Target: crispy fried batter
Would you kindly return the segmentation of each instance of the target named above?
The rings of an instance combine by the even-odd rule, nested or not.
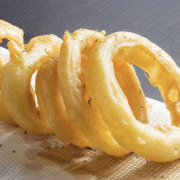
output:
[[[59,50],[62,40],[54,35],[44,35],[46,36],[41,36],[33,38],[25,47],[23,51],[21,51],[15,46],[16,51],[10,51],[14,48],[9,48],[10,54],[13,54],[13,59],[5,65],[2,69],[2,96],[6,107],[15,121],[22,127],[26,130],[30,132],[42,134],[52,134],[54,133],[52,129],[47,120],[36,106],[30,86],[30,83],[32,75],[38,68],[41,63],[47,58],[51,57],[55,52]],[[13,43],[8,45],[11,46],[15,44]],[[6,83],[10,81],[12,83]]]
[[[86,66],[86,61],[88,58],[89,54],[91,54],[93,46],[99,42],[104,38],[103,34],[93,31],[82,29],[75,31],[72,35],[66,32],[64,36],[64,41],[61,48],[58,67],[58,74],[62,93],[69,118],[88,140],[95,146],[103,150],[107,153],[119,157],[123,156],[128,153],[128,151],[119,146],[112,136],[100,114],[99,115],[98,110],[93,104],[92,97],[86,90],[86,84],[83,77],[83,73]],[[129,80],[134,83],[139,85],[138,86],[140,90],[139,80],[137,84],[136,78],[132,79],[130,75],[126,82]],[[130,66],[127,71],[132,74],[134,73],[133,69]],[[145,97],[144,99],[138,98],[137,101],[141,99],[141,103],[145,104]],[[139,114],[143,114],[145,112],[141,112],[139,107]],[[140,97],[138,92],[135,90],[134,92]],[[95,71],[97,66],[94,66]],[[98,90],[99,94],[102,91]],[[144,96],[142,91],[142,98]],[[84,69],[81,68],[81,64],[82,66]],[[95,49],[92,51],[97,51]],[[129,66],[127,63],[126,66]]]
[[[51,59],[49,59],[42,63],[42,64],[38,70],[38,72],[36,78],[36,92],[39,105],[43,113],[47,118],[57,137],[58,138],[67,143],[71,143],[81,147],[92,146],[81,133],[68,118],[64,104],[63,98],[61,92],[58,79],[57,72],[58,56]]]
[[[94,48],[99,50],[90,55],[90,60],[88,61],[87,72],[87,78],[89,90],[93,95],[93,100],[108,125],[113,136],[120,145],[128,150],[133,151],[146,158],[154,161],[161,162],[171,161],[180,157],[180,142],[179,138],[180,134],[180,129],[176,127],[169,128],[164,132],[154,128],[146,124],[142,124],[136,120],[130,107],[115,77],[112,62],[113,57],[119,57],[117,61],[125,61],[138,66],[148,73],[150,77],[149,76],[150,83],[159,88],[168,109],[170,110],[173,124],[179,125],[179,114],[178,109],[180,86],[179,87],[180,77],[180,71],[170,56],[157,46],[145,38],[135,34],[126,32],[118,32],[108,36]],[[113,40],[115,35],[118,40]]]

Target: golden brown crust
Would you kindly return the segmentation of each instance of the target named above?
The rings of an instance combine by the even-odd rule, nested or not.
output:
[[[95,146],[103,150],[108,154],[120,157],[125,155],[133,151],[148,159],[159,162],[164,162],[174,160],[180,157],[180,142],[179,138],[180,132],[179,125],[180,127],[180,70],[170,56],[160,48],[148,40],[136,34],[125,32],[120,32],[114,33],[104,38],[104,32],[99,33],[95,31],[80,29],[71,34],[66,31],[58,62],[58,71],[56,70],[57,64],[58,52],[63,41],[54,35],[50,35],[35,37],[24,47],[22,30],[6,22],[0,20],[0,41],[4,38],[10,39],[8,46],[10,53],[10,62],[3,66],[6,62],[0,57],[0,67],[2,67],[2,94],[3,100],[0,95],[0,118],[12,124],[13,120],[7,120],[8,113],[3,118],[3,113],[7,111],[3,107],[3,101],[8,111],[18,124],[29,132],[45,134],[53,134],[53,128],[58,138],[66,142],[71,142],[79,146]],[[153,127],[144,123],[148,123],[148,110],[150,109],[133,68],[130,63],[138,66],[148,73],[148,78],[151,84],[158,87],[166,104],[167,108],[171,112],[172,126],[161,126]],[[30,85],[31,76],[40,66],[45,60],[45,62],[40,68],[37,76],[36,89],[40,106],[37,108],[34,100],[35,95]]]
[[[6,107],[13,118],[18,124],[26,130],[30,132],[42,134],[53,134],[53,131],[49,124],[47,120],[36,106],[33,95],[31,92],[30,83],[32,75],[42,62],[47,58],[51,57],[55,52],[59,50],[62,40],[54,35],[48,35],[44,36],[34,37],[25,47],[25,49],[21,52],[17,47],[15,52],[13,48],[9,50],[13,49],[13,53],[10,50],[10,54],[14,54],[13,55],[13,60],[9,61],[6,66],[3,66],[2,71],[2,96]],[[12,83],[6,83],[10,81]],[[11,46],[14,44],[10,44]]]
[[[88,142],[84,136],[80,133],[74,125],[69,119],[67,115],[64,103],[59,84],[57,73],[58,56],[54,58],[46,60],[40,67],[37,74],[36,79],[36,92],[39,105],[43,113],[47,118],[57,137],[63,141],[63,142],[75,144],[76,145],[82,147],[92,146],[92,144]]]
[[[18,28],[19,27],[14,26],[11,24],[2,20],[0,20],[0,42],[2,42],[2,39],[8,39],[9,41],[12,40],[16,42],[19,46],[22,50],[24,46],[24,40],[23,38],[24,34],[23,30]]]
[[[155,86],[160,87],[160,91],[164,98],[167,106],[173,116],[173,124],[179,124],[177,109],[175,107],[179,101],[179,93],[180,71],[170,56],[157,46],[145,38],[135,34],[127,32],[117,32],[108,36],[94,48],[99,50],[91,54],[86,73],[89,87],[89,91],[93,94],[93,100],[108,125],[113,136],[119,144],[131,151],[133,151],[148,159],[159,162],[171,161],[180,157],[180,140],[179,142],[180,129],[173,126],[167,127],[163,127],[167,130],[163,132],[160,130],[152,127],[148,125],[139,123],[135,118],[124,95],[119,86],[113,73],[113,68],[111,65],[111,59],[115,56],[119,56],[119,60],[128,62],[136,65],[140,67],[150,75],[149,81]],[[176,93],[172,93],[171,99],[168,94],[174,89],[178,92]],[[106,104],[102,102],[105,96],[106,98]],[[97,89],[104,89],[99,94]],[[93,69],[96,65],[96,71]],[[108,104],[108,107],[105,105]]]
[[[19,29],[18,27],[14,26],[9,23],[2,20],[0,20],[0,41],[1,43],[3,39],[7,39],[11,41],[15,42],[20,46],[18,47],[22,48],[24,47],[23,38],[24,33],[23,30]],[[14,125],[17,124],[10,115],[7,110],[2,99],[1,90],[1,70],[2,68],[7,62],[4,58],[0,56],[0,120],[5,123]]]
[[[62,93],[69,118],[88,140],[95,146],[103,150],[107,153],[119,157],[123,156],[129,152],[117,145],[108,129],[104,121],[96,108],[91,100],[91,95],[86,90],[86,83],[83,77],[84,70],[81,68],[81,64],[85,70],[86,68],[86,64],[89,56],[92,52],[92,48],[105,37],[98,32],[82,29],[75,31],[72,35],[66,32],[64,36],[64,41],[61,48],[58,67],[58,74]],[[135,91],[133,92],[141,98],[137,98],[138,103],[144,105],[144,112],[140,111],[140,104],[138,108],[134,108],[136,114],[141,120],[145,121],[148,120],[144,117],[140,117],[143,113],[147,118],[147,109],[145,105],[146,101],[144,97],[143,90],[140,97],[140,85],[136,77],[132,67],[126,64],[128,73],[133,74],[134,79],[130,76],[123,81],[127,82],[129,81],[134,83],[139,89],[135,89],[133,85],[132,88]],[[128,98],[133,98],[128,92]],[[118,72],[116,73],[122,74],[122,72]],[[96,69],[95,65],[93,69]],[[125,92],[127,90],[124,88]]]

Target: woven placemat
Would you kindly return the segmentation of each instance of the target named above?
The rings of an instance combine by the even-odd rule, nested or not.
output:
[[[152,162],[133,153],[130,154],[122,158],[117,158],[110,156],[99,150],[92,150],[84,148],[80,148],[75,146],[63,143],[54,136],[46,135],[39,135],[28,133],[18,126],[11,126],[1,123],[0,128],[0,180],[29,180],[33,179],[44,180],[94,180],[98,179],[107,180],[135,180],[144,179],[148,180],[153,179],[180,179],[180,160],[166,163],[158,163]],[[154,125],[159,124],[170,124],[170,117],[169,113],[166,109],[164,103],[147,98],[148,101],[153,105],[153,109],[150,115],[150,124]],[[8,59],[7,50],[0,48],[0,54]]]

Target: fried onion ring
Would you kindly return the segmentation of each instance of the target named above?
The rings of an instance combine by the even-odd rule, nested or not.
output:
[[[5,38],[6,39],[15,41],[22,50],[24,46],[24,40],[23,38],[24,34],[23,30],[18,28],[19,27],[14,26],[11,24],[2,20],[0,20],[0,43],[3,41],[1,40]]]
[[[106,127],[105,123],[103,124],[103,120],[98,113],[98,111],[93,108],[93,102],[86,92],[86,86],[83,79],[83,69],[81,68],[81,64],[86,64],[85,58],[86,60],[94,45],[99,42],[104,38],[103,34],[93,31],[80,29],[76,31],[72,34],[66,32],[64,36],[64,41],[61,48],[58,66],[58,73],[60,84],[61,89],[67,113],[70,119],[75,125],[82,133],[93,145],[109,154],[120,157],[130,152],[120,147],[117,143],[113,138],[110,132]],[[133,70],[130,67],[129,70]],[[138,92],[139,95],[139,89]]]
[[[81,147],[92,146],[81,133],[68,118],[61,93],[57,72],[58,56],[51,59],[49,59],[42,63],[42,64],[38,70],[38,72],[36,78],[36,92],[39,105],[43,113],[47,118],[57,137],[58,138],[64,142],[69,143],[71,143]]]
[[[14,26],[9,23],[2,20],[0,20],[0,44],[2,41],[2,39],[6,39],[11,40],[15,42],[22,48],[24,47],[23,38],[24,33],[23,30],[19,29],[18,27]],[[2,66],[3,66],[8,62],[5,59],[0,56],[0,120],[5,123],[14,125],[17,124],[9,114],[6,108],[2,99],[1,90],[1,70]]]
[[[62,41],[61,39],[54,35],[44,35],[46,36],[41,36],[33,38],[25,47],[23,51],[16,45],[14,41],[8,43],[10,54],[14,54],[11,57],[11,61],[6,64],[6,65],[2,67],[2,96],[6,107],[13,118],[20,126],[29,132],[41,134],[53,134],[53,131],[48,122],[41,112],[36,106],[30,86],[30,83],[32,75],[38,68],[43,61],[47,58],[51,57],[54,53],[58,52]]]
[[[1,82],[0,85],[0,121],[1,121],[8,124],[15,125],[17,124],[9,114],[6,108],[2,99],[1,90]],[[5,59],[0,56],[0,83],[1,81],[1,72],[2,66],[4,66],[7,62]]]
[[[113,136],[120,145],[130,151],[133,151],[146,158],[158,162],[165,162],[174,160],[180,157],[180,142],[179,138],[180,134],[180,128],[173,126],[158,126],[155,128],[149,125],[138,122],[135,118],[131,110],[123,92],[118,84],[114,74],[113,65],[113,61],[125,61],[138,66],[148,73],[150,77],[148,78],[151,84],[158,87],[171,114],[173,124],[179,126],[179,117],[180,113],[179,108],[180,98],[179,96],[180,88],[179,84],[180,80],[180,71],[170,56],[160,48],[145,38],[135,34],[127,32],[117,32],[108,36],[93,48],[98,50],[90,55],[86,71],[87,87],[91,93],[92,99],[98,108],[109,128]]]

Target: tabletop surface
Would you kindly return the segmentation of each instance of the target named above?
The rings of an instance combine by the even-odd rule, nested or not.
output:
[[[82,28],[104,30],[109,34],[118,31],[130,31],[141,35],[147,38],[165,50],[175,61],[180,68],[180,18],[180,0],[158,0],[154,1],[138,0],[96,0],[53,0],[49,1],[41,0],[28,0],[24,1],[20,0],[12,1],[14,0],[0,0],[0,18],[13,24],[24,30],[25,36],[24,36],[26,44],[32,37],[45,34],[55,34],[62,38],[65,30],[72,32],[77,29]],[[137,73],[146,96],[158,100],[163,101],[157,88],[152,87],[144,76],[144,72],[141,69],[137,68]],[[6,41],[2,44],[5,46]]]

